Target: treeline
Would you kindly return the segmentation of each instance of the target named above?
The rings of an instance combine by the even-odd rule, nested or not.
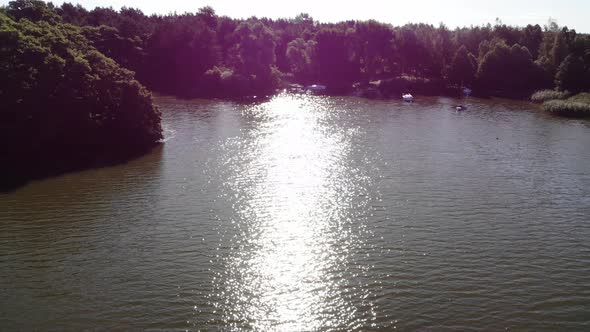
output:
[[[337,92],[346,91],[355,82],[403,77],[441,81],[446,86],[470,86],[480,93],[507,96],[526,96],[536,90],[556,87],[573,91],[584,91],[590,89],[590,38],[553,22],[544,27],[532,24],[522,28],[508,26],[497,20],[496,24],[451,30],[443,25],[409,24],[399,27],[372,21],[349,21],[332,24],[318,22],[305,13],[290,19],[272,19],[252,17],[244,20],[216,15],[212,8],[206,7],[192,13],[147,16],[138,9],[124,8],[118,11],[111,8],[88,9],[65,2],[61,7],[48,6],[65,22],[83,27],[82,32],[98,50],[137,74],[139,80],[155,91],[189,97],[233,96],[272,93],[282,82],[323,83]]]
[[[156,144],[162,137],[159,110],[153,105],[150,92],[134,79],[133,72],[120,66],[114,61],[97,50],[93,45],[98,45],[98,40],[89,41],[86,37],[90,30],[64,23],[62,18],[40,1],[21,1],[10,2],[9,6],[0,10],[0,141],[3,160],[0,166],[0,190],[9,188],[31,178],[46,176],[71,170],[120,161],[145,151]]]

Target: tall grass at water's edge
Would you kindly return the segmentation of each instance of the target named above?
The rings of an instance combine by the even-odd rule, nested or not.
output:
[[[531,99],[533,102],[543,102],[542,108],[543,110],[555,115],[571,117],[590,117],[590,93],[581,93],[570,97],[569,91],[563,92],[551,90],[545,90],[534,93]]]
[[[559,100],[568,98],[571,94],[567,91],[545,90],[535,92],[531,97],[531,100],[534,102],[540,103],[552,100]]]
[[[579,102],[583,103],[590,104],[590,93],[586,93],[586,92],[584,93],[580,93],[573,96],[568,99],[570,101],[575,102]]]

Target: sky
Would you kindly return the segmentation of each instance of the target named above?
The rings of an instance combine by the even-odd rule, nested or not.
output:
[[[566,26],[579,32],[590,33],[590,19],[586,19],[590,11],[590,0],[488,0],[484,1],[472,0],[412,0],[408,1],[390,0],[348,0],[332,1],[310,0],[274,1],[262,0],[126,0],[70,0],[66,2],[79,3],[89,9],[97,6],[119,8],[123,6],[139,8],[146,14],[158,13],[163,14],[174,12],[196,12],[199,8],[209,5],[220,15],[225,15],[236,18],[244,18],[252,16],[276,18],[289,18],[301,13],[308,13],[316,20],[323,22],[333,22],[351,19],[358,20],[374,19],[382,22],[400,25],[407,23],[429,23],[437,25],[442,22],[450,27],[491,24],[498,18],[505,24],[523,26],[530,24],[546,24],[549,18],[555,19],[560,26]],[[65,1],[53,0],[53,4],[60,5]],[[0,4],[6,5],[10,0],[0,0]]]

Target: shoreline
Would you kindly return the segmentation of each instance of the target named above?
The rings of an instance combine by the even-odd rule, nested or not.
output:
[[[0,194],[13,192],[25,186],[31,182],[60,176],[75,172],[122,165],[142,157],[152,152],[156,149],[162,149],[165,145],[163,140],[147,146],[120,153],[109,154],[82,160],[73,160],[73,163],[56,167],[51,169],[40,169],[32,167],[23,166],[26,162],[10,167],[3,172],[9,176],[0,176]],[[227,102],[233,102],[243,104],[251,104],[264,103],[281,94],[308,94],[290,92],[285,89],[280,89],[273,94],[262,96],[248,96],[228,98],[210,97],[203,97],[189,98],[153,92],[154,104],[158,104],[157,99],[164,98],[171,98],[184,101],[201,100]],[[541,110],[544,106],[534,102],[527,98],[521,98],[501,96],[475,94],[468,97],[455,94],[416,94],[416,96],[450,98],[464,100],[471,97],[481,99],[503,99],[518,102],[526,102],[532,105],[538,105]],[[327,93],[319,95],[330,97],[350,97],[370,100],[393,101],[401,101],[402,97],[386,96],[374,97],[360,96],[353,93]],[[543,110],[543,113],[563,118],[585,118],[580,116],[575,117]]]
[[[125,164],[151,153],[155,150],[164,147],[163,142],[157,142],[151,145],[134,149],[134,150],[99,156],[94,155],[94,157],[78,160],[69,160],[71,163],[64,164],[55,162],[57,166],[52,168],[42,169],[35,167],[27,166],[27,160],[13,165],[5,166],[0,177],[0,195],[7,193],[13,192],[25,186],[31,182],[51,178],[57,177],[71,173],[100,168],[116,166]],[[48,159],[42,161],[38,161],[35,165],[47,163]]]

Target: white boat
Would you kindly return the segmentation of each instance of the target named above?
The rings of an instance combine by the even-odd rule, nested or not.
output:
[[[312,92],[316,93],[325,92],[325,90],[328,88],[324,85],[319,85],[315,84],[313,85],[312,85],[305,87],[306,90]]]
[[[286,90],[291,93],[304,93],[304,86],[297,84],[290,84]]]
[[[402,99],[407,102],[413,102],[414,98],[411,94],[407,93],[402,95]]]

